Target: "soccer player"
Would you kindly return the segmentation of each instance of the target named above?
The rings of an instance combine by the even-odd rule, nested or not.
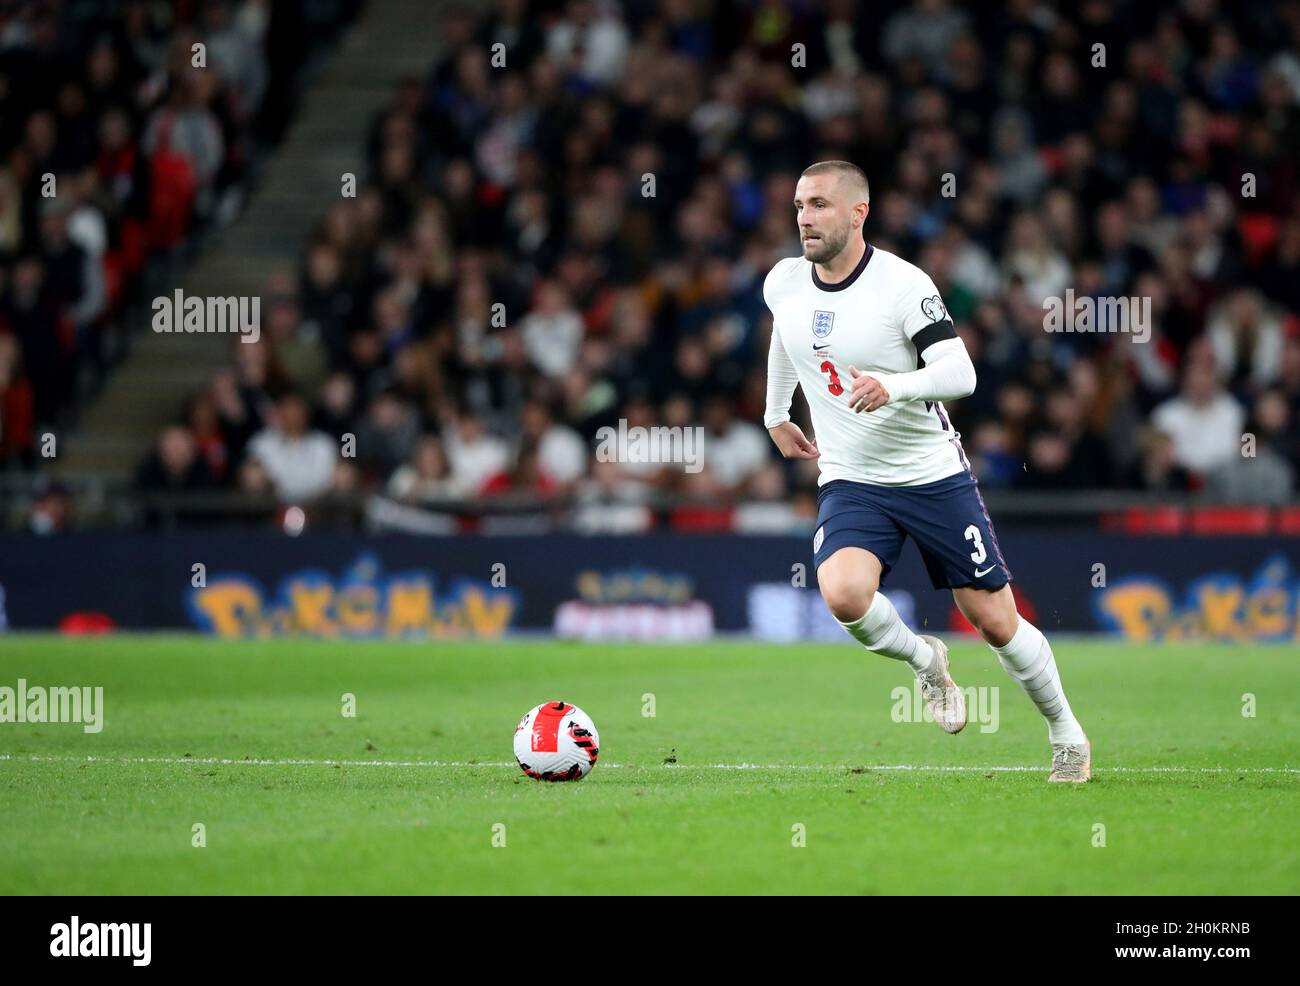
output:
[[[930,277],[913,264],[865,242],[864,225],[869,213],[869,189],[866,175],[852,163],[826,160],[806,168],[796,185],[794,202],[804,255],[779,261],[765,278],[764,299],[773,315],[765,425],[783,456],[819,461],[819,512],[813,547],[818,583],[827,606],[846,631],[869,650],[906,663],[916,673],[931,716],[948,733],[958,733],[966,723],[965,699],[950,675],[947,647],[936,637],[912,633],[879,587],[897,562],[907,535],[915,539],[934,588],[952,590],[955,602],[1046,719],[1052,754],[1049,781],[1083,782],[1091,778],[1091,745],[1065,697],[1051,646],[1039,630],[1018,614],[1009,583],[1011,579],[974,476],[942,403],[972,394],[976,384],[975,369]],[[803,386],[816,438],[807,437],[788,415],[796,385]]]

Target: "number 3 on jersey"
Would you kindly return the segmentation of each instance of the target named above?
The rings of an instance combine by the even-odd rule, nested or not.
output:
[[[832,362],[828,360],[822,362],[820,368],[821,372],[829,374],[828,390],[832,395],[837,396],[841,395],[844,389]]]

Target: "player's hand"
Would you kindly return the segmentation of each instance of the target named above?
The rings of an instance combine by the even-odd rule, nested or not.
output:
[[[889,393],[877,379],[858,370],[853,366],[849,367],[852,380],[852,391],[849,404],[856,414],[864,411],[871,412],[885,405],[890,399]]]
[[[819,457],[820,453],[816,446],[815,439],[806,438],[799,426],[792,422],[788,421],[768,430],[782,455],[786,458],[811,459]]]

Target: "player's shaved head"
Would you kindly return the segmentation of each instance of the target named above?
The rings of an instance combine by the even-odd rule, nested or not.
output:
[[[867,177],[863,170],[850,162],[838,160],[816,162],[804,170],[800,176],[834,175],[838,178],[842,188],[851,193],[856,200],[869,202],[869,186]]]
[[[815,163],[804,170],[796,184],[794,204],[804,250],[804,258],[818,265],[833,265],[852,241],[861,244],[860,230],[869,213],[869,190],[866,177],[862,170],[849,162],[834,160]],[[852,259],[855,251],[850,250],[846,257]]]

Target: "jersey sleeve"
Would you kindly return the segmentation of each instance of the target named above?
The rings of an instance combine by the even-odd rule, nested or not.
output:
[[[895,318],[904,335],[915,347],[918,359],[918,369],[925,365],[924,352],[932,345],[943,340],[958,338],[951,318],[938,291],[930,277],[918,268],[911,268],[911,274],[896,297]]]
[[[895,319],[902,332],[916,349],[917,370],[894,374],[875,374],[890,395],[891,402],[915,400],[955,400],[973,393],[975,386],[975,369],[938,291],[931,278],[918,268],[912,268],[896,298]]]
[[[963,398],[973,393],[976,385],[976,372],[962,339],[956,338],[939,340],[928,347],[926,365],[918,370],[894,374],[874,374],[889,394],[891,403],[919,400],[948,401]]]
[[[783,346],[769,289],[779,265],[769,273],[764,282],[763,293],[765,303],[771,312],[773,320],[768,358],[767,398],[763,424],[769,429],[790,420],[789,412],[798,382],[797,372],[792,361]]]
[[[764,416],[764,426],[770,429],[790,420],[790,409],[794,392],[798,383],[797,373],[792,361],[784,348],[777,328],[774,323],[769,350],[766,409]]]

